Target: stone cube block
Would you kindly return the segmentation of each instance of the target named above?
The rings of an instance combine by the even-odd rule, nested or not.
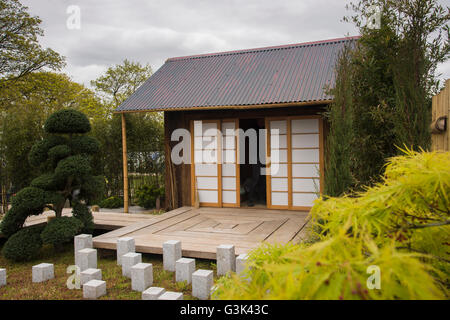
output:
[[[199,269],[192,274],[192,295],[197,298],[201,300],[206,300],[210,297],[211,291],[213,284],[213,271],[209,270],[205,270]]]
[[[167,291],[163,288],[159,287],[151,287],[142,292],[142,300],[157,300],[162,294],[166,292]]]
[[[74,247],[75,263],[78,267],[78,251],[84,249],[93,247],[92,236],[93,235],[85,234],[81,234],[74,237]]]
[[[130,237],[122,237],[117,240],[117,263],[118,265],[122,265],[122,256],[126,254],[131,252],[135,252],[135,242],[134,238]]]
[[[90,268],[85,270],[80,273],[80,281],[81,285],[83,285],[88,282],[92,280],[102,280],[102,273],[100,269]]]
[[[153,268],[152,264],[144,263],[138,263],[131,267],[131,272],[132,290],[142,292],[149,288],[153,283]]]
[[[192,281],[192,273],[194,273],[195,269],[195,259],[183,258],[176,260],[176,281],[179,282],[183,281],[187,281],[187,283],[191,283]]]
[[[35,283],[45,282],[46,281],[54,278],[54,265],[52,264],[46,263],[42,263],[32,267],[32,282]]]
[[[0,269],[0,287],[3,286],[5,286],[7,283],[7,276],[6,269]]]
[[[236,273],[239,274],[246,268],[246,264],[248,259],[248,255],[246,254],[240,254],[236,259]]]
[[[80,268],[80,272],[90,268],[96,269],[97,267],[97,250],[95,249],[86,248],[78,251],[78,262],[77,266]]]
[[[177,240],[170,240],[163,243],[163,264],[164,270],[170,271],[173,272],[176,270],[176,261],[179,260],[182,256],[181,242]]]
[[[106,282],[101,280],[97,280],[93,279],[95,280],[91,280],[83,285],[83,298],[88,299],[96,299],[104,295],[106,295]]]
[[[129,252],[129,253],[123,255],[122,258],[122,275],[126,277],[131,278],[131,267],[132,267],[137,264],[142,262],[142,254],[133,252]]]
[[[217,275],[219,276],[227,274],[228,272],[235,271],[236,263],[235,249],[234,245],[221,245],[216,248],[217,269]]]
[[[184,300],[183,298],[183,294],[181,293],[175,292],[171,292],[169,291],[164,293],[158,297],[158,300]]]

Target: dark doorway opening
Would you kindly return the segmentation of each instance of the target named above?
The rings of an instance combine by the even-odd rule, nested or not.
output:
[[[239,119],[239,128],[251,135],[252,128],[254,131],[254,137],[256,134],[256,140],[248,137],[240,144],[240,152],[245,151],[245,162],[240,163],[240,198],[241,207],[248,207],[261,206],[266,207],[266,177],[263,173],[265,166],[265,141],[260,141],[260,139],[265,139],[259,135],[259,129],[265,129],[265,118],[259,118],[255,119]],[[256,164],[255,161],[255,155],[256,157]]]

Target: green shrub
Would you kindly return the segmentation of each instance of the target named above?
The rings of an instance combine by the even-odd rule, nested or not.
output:
[[[85,233],[92,234],[94,229],[94,225],[92,213],[86,205],[79,202],[76,202],[73,206],[73,217],[77,219],[83,223],[83,227],[81,231],[83,233]]]
[[[97,153],[100,149],[100,145],[98,141],[94,138],[89,136],[77,136],[72,138],[70,142],[70,146],[73,151],[77,153],[83,154],[83,153],[91,155]]]
[[[83,227],[83,223],[78,219],[74,217],[68,217],[65,216],[61,217],[57,217],[49,221],[49,222],[40,235],[43,243],[46,244],[51,244],[57,247],[65,243],[71,242],[75,236],[81,231]]]
[[[75,133],[79,133],[81,134],[89,132],[91,129],[90,123],[87,117],[82,112],[72,109],[63,109],[52,114],[46,121],[44,127],[46,132],[56,134]]]
[[[136,203],[140,206],[146,209],[154,208],[156,204],[156,200],[158,197],[163,198],[164,194],[165,194],[164,189],[156,186],[150,185],[144,185],[139,188],[136,192]]]
[[[102,208],[120,208],[124,206],[124,203],[122,198],[115,196],[113,196],[103,200],[99,203],[99,206]]]
[[[39,141],[33,145],[28,156],[28,159],[31,165],[37,167],[45,163],[49,156],[48,154],[49,150],[56,146],[60,145],[64,145],[67,143],[67,139],[65,137],[61,136],[52,135],[47,137],[43,140]]]
[[[33,187],[26,187],[17,193],[12,199],[12,206],[2,220],[0,226],[0,230],[5,236],[9,237],[20,229],[29,215],[36,215],[42,213],[43,210],[47,203],[46,194],[43,190]]]
[[[212,297],[216,299],[407,299],[449,299],[448,278],[450,274],[448,244],[450,237],[449,212],[450,204],[450,152],[419,153],[408,151],[406,156],[398,156],[390,159],[381,182],[363,192],[350,196],[317,200],[311,211],[312,221],[311,233],[317,241],[308,243],[281,245],[264,245],[250,253],[247,273],[249,281],[238,276],[224,277],[218,281],[218,288]],[[381,272],[381,289],[369,290],[366,284],[370,275],[368,267],[373,265],[378,266]]]
[[[38,226],[29,227],[22,229],[13,235],[8,239],[3,247],[2,252],[3,256],[8,259],[14,261],[18,262],[25,261],[29,261],[37,257],[42,246],[42,241],[40,235],[43,228],[44,227]]]

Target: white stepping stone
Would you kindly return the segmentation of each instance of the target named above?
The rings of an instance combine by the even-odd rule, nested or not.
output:
[[[137,264],[142,262],[142,254],[133,252],[129,252],[129,253],[123,255],[121,261],[122,259],[122,275],[126,277],[131,278],[131,267]]]
[[[163,243],[163,266],[164,270],[170,271],[173,272],[176,270],[176,261],[183,257],[182,256],[181,242],[177,240],[170,240]]]
[[[91,280],[83,285],[83,298],[88,299],[96,299],[104,295],[106,295],[106,282],[101,280],[97,280],[93,279],[95,280]]]
[[[32,282],[35,283],[45,282],[46,281],[54,278],[54,265],[52,264],[46,263],[42,263],[32,267]]]
[[[95,249],[86,248],[78,251],[78,263],[80,264],[76,265],[80,268],[80,272],[90,268],[96,269],[97,267],[97,250]]]
[[[192,295],[197,298],[201,300],[205,300],[209,299],[213,285],[213,271],[209,270],[205,270],[199,269],[192,274]]]
[[[74,237],[74,249],[75,261],[75,265],[79,266],[78,255],[78,251],[84,249],[88,248],[92,249],[93,245],[92,239],[92,235],[86,234],[81,234]]]
[[[92,280],[102,280],[102,274],[101,269],[90,268],[85,270],[80,273],[80,279],[81,285],[83,285],[88,282]]]
[[[118,265],[122,265],[122,257],[123,255],[131,252],[135,252],[135,242],[134,238],[130,237],[122,237],[117,240],[117,263]]]
[[[183,295],[182,293],[174,292],[172,292],[168,291],[159,296],[157,300],[184,300]]]
[[[217,271],[217,275],[219,276],[226,275],[228,272],[235,271],[236,263],[235,249],[234,245],[221,245],[216,248]]]
[[[142,292],[142,300],[157,300],[162,294],[166,292],[167,291],[163,288],[159,287],[151,287],[146,290]]]
[[[183,258],[176,260],[176,281],[179,282],[183,281],[187,281],[187,283],[191,283],[192,281],[192,273],[194,273],[195,269],[195,259]]]
[[[142,292],[149,288],[153,283],[153,269],[152,264],[144,263],[138,263],[131,267],[131,272],[132,290]]]
[[[238,274],[242,273],[243,270],[245,270],[247,261],[248,261],[248,255],[246,254],[240,254],[236,259],[236,273]]]
[[[7,276],[6,269],[0,269],[0,287],[3,286],[5,286],[7,283]]]

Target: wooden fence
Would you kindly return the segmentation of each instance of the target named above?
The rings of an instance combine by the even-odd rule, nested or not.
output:
[[[448,79],[445,84],[445,88],[438,94],[432,98],[432,122],[431,126],[432,136],[432,150],[450,151],[450,137],[448,125],[450,113],[450,79]]]

